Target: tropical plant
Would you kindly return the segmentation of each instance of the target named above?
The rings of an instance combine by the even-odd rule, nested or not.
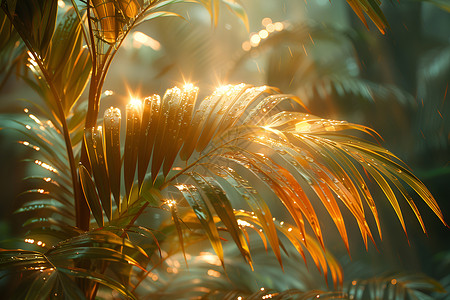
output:
[[[374,103],[393,107],[392,99],[406,107],[415,104],[412,95],[392,85],[382,84],[363,78],[360,73],[359,58],[355,49],[355,44],[361,43],[361,38],[356,30],[340,28],[331,24],[326,24],[310,21],[296,24],[286,21],[273,23],[269,22],[261,31],[264,39],[260,38],[258,34],[251,35],[249,41],[244,42],[245,50],[235,63],[228,76],[233,78],[233,74],[242,69],[246,62],[257,59],[259,69],[259,64],[265,64],[265,82],[270,85],[276,86],[285,91],[299,96],[313,112],[318,111],[329,118],[342,116],[341,111],[348,114],[355,113],[358,109],[366,114],[373,114]],[[276,23],[279,28],[274,29]],[[251,40],[256,36],[255,42]]]
[[[113,107],[107,109],[99,122],[100,100],[109,93],[102,90],[106,75],[118,49],[130,31],[139,24],[157,17],[178,15],[164,9],[182,0],[139,1],[135,0],[70,1],[73,7],[63,14],[58,14],[58,1],[2,1],[1,3],[3,24],[2,30],[19,35],[27,50],[29,67],[35,78],[23,77],[43,101],[31,101],[24,110],[26,118],[15,118],[13,127],[23,138],[20,143],[36,151],[29,162],[40,168],[43,175],[24,178],[26,190],[18,196],[16,213],[25,216],[26,235],[16,250],[0,249],[1,279],[11,287],[8,297],[38,299],[56,298],[85,299],[124,297],[132,298],[187,297],[183,290],[171,294],[164,286],[164,271],[176,274],[180,266],[167,266],[170,258],[180,252],[188,268],[193,247],[209,243],[215,255],[198,253],[200,258],[212,257],[221,270],[212,270],[218,274],[227,270],[224,247],[229,239],[244,261],[253,268],[253,230],[266,250],[270,247],[277,262],[283,269],[285,253],[296,252],[306,261],[311,260],[325,276],[330,274],[336,288],[342,285],[342,272],[338,263],[325,248],[326,237],[320,224],[322,217],[316,212],[322,205],[331,217],[348,251],[349,240],[342,210],[344,206],[355,219],[366,247],[370,240],[375,243],[373,226],[381,237],[381,227],[377,208],[380,201],[374,198],[370,190],[380,189],[394,210],[405,232],[406,228],[398,195],[410,206],[425,232],[425,224],[407,188],[412,188],[445,225],[444,218],[434,198],[421,181],[393,154],[379,145],[379,136],[370,128],[344,121],[326,120],[310,114],[298,97],[283,93],[275,87],[243,84],[221,86],[203,100],[198,101],[199,89],[190,83],[167,90],[162,97],[155,94],[140,101],[135,99],[126,106],[125,138],[121,140],[121,111]],[[248,299],[329,296],[345,296],[345,292],[290,290],[267,294],[264,290],[243,293]],[[348,1],[362,20],[364,10],[382,31],[386,24],[377,1]],[[199,0],[210,12],[213,23],[217,24],[220,1]],[[238,1],[221,1],[246,23],[247,17]],[[199,293],[203,297],[241,297],[233,291],[215,293],[213,288]],[[277,220],[271,206],[282,206],[287,217]],[[149,290],[141,287],[150,280],[157,282],[159,288]],[[359,135],[372,137],[374,142],[365,141]]]

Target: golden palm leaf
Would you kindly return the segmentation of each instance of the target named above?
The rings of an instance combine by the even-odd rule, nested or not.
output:
[[[178,220],[177,205],[187,205],[192,208],[218,256],[222,259],[223,255],[216,219],[220,220],[246,259],[251,264],[250,248],[232,207],[239,201],[253,212],[254,218],[265,234],[274,253],[281,263],[280,245],[277,231],[284,232],[288,229],[277,228],[268,204],[276,199],[290,216],[294,224],[287,232],[294,231],[299,240],[290,240],[300,253],[307,244],[300,241],[311,231],[323,248],[326,240],[321,225],[321,218],[316,211],[320,202],[332,218],[348,250],[346,223],[340,205],[343,204],[355,219],[365,243],[374,239],[368,219],[373,218],[381,238],[381,228],[377,207],[381,200],[373,197],[369,186],[378,186],[393,208],[405,232],[406,228],[399,202],[403,198],[413,211],[425,233],[425,227],[420,212],[406,188],[412,188],[445,224],[442,213],[432,195],[419,179],[393,154],[379,145],[348,134],[349,130],[366,134],[377,140],[378,134],[368,127],[343,121],[327,120],[305,113],[281,110],[288,104],[302,105],[301,100],[291,95],[280,94],[276,89],[266,86],[256,87],[245,84],[222,86],[197,104],[198,89],[189,84],[182,87],[169,89],[162,98],[156,95],[146,98],[143,104],[132,104],[127,109],[127,129],[123,156],[124,166],[125,196],[120,208],[112,217],[111,224],[133,221],[142,211],[142,205],[168,205],[181,241],[183,240],[182,225]],[[108,142],[95,151],[105,160],[91,159],[98,192],[92,189],[93,182],[86,179],[85,195],[95,209],[98,226],[102,226],[101,206],[108,207],[103,201],[110,201],[97,179],[95,170],[108,166],[109,170],[100,172],[117,181],[120,168],[118,143],[111,143],[111,133],[118,135],[120,124],[117,120],[112,124],[106,115],[104,135],[108,137]],[[112,152],[117,156],[111,163]],[[135,181],[136,166],[139,180]],[[317,264],[322,264],[321,259],[316,259]],[[96,138],[98,144],[103,139]]]
[[[367,14],[372,21],[377,27],[384,35],[386,27],[388,27],[387,21],[383,13],[380,8],[381,2],[380,0],[347,0],[347,2],[351,7],[358,17],[364,24],[367,28],[368,26],[364,14]]]

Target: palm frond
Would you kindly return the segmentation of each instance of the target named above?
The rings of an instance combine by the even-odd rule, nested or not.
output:
[[[4,11],[0,9],[0,67],[1,71],[0,76],[0,89],[5,85],[7,80],[12,72],[15,66],[25,57],[24,48],[24,44],[20,42],[19,36],[15,30],[14,30],[12,25]]]
[[[443,0],[422,0],[420,1],[427,2],[428,2],[448,12],[450,12],[450,5],[447,1]]]
[[[435,299],[432,295],[433,292],[443,293],[445,291],[439,283],[433,279],[425,275],[417,274],[396,274],[392,275],[389,275],[366,279],[354,280],[345,287],[344,291],[349,295],[350,299],[430,299],[428,300]]]
[[[213,25],[217,27],[220,9],[220,3],[223,2],[229,10],[233,13],[238,17],[239,17],[244,24],[248,32],[249,29],[249,25],[247,13],[241,4],[239,0],[195,0],[202,4],[208,11],[211,17],[211,21]]]
[[[156,96],[147,99],[143,108],[136,104],[127,111],[127,138],[123,160],[131,164],[124,167],[124,180],[129,182],[126,198],[118,213],[113,214],[112,223],[134,221],[148,204],[159,206],[168,203],[181,243],[183,239],[182,227],[174,207],[184,202],[191,206],[218,256],[223,261],[222,248],[215,219],[220,220],[248,263],[252,262],[249,245],[236,217],[233,212],[233,205],[243,205],[253,211],[255,217],[275,255],[281,264],[281,252],[277,230],[267,203],[276,199],[283,205],[296,225],[289,228],[301,239],[310,229],[322,247],[325,242],[316,209],[321,202],[332,218],[347,248],[348,242],[346,227],[339,204],[343,204],[355,218],[366,246],[368,239],[375,241],[368,221],[369,215],[375,221],[380,238],[381,231],[376,202],[369,189],[369,182],[375,183],[384,194],[394,210],[405,232],[406,228],[398,198],[403,197],[413,211],[425,232],[425,226],[414,201],[406,187],[412,188],[444,223],[442,213],[429,191],[405,166],[395,155],[378,145],[347,134],[343,131],[351,130],[377,137],[376,133],[367,127],[341,121],[327,120],[308,114],[290,111],[279,111],[283,103],[293,101],[301,104],[300,100],[293,96],[277,94],[277,90],[266,86],[258,87],[241,84],[223,86],[199,103],[196,109],[192,109],[198,92],[193,86],[187,84],[183,89],[175,88],[168,90],[162,99]],[[91,210],[96,217],[99,226],[103,225],[102,209],[98,199],[100,191],[85,171],[83,177],[88,179],[91,192],[85,193],[89,203],[93,203]],[[151,170],[148,179],[136,185],[134,173],[136,164]],[[146,138],[139,140],[145,147],[146,156],[142,162],[131,139],[142,135],[144,130]],[[112,153],[113,145],[109,141],[97,155],[108,158],[104,153]],[[309,244],[296,240],[291,240],[299,253]],[[324,268],[323,259],[316,258],[317,265]],[[94,139],[100,149],[102,139]],[[174,160],[173,155],[178,153],[178,159]],[[188,161],[184,167],[182,161]],[[153,157],[150,164],[148,157]]]
[[[321,276],[330,273],[335,284],[342,284],[342,272],[340,266],[335,259],[307,234],[305,242],[300,240],[298,231],[288,229],[290,225],[277,222],[277,228],[284,234],[279,238],[287,255],[283,255],[284,267],[282,271],[279,267],[279,263],[276,257],[267,253],[267,238],[264,234],[261,225],[251,213],[242,210],[233,212],[252,252],[252,259],[255,269],[243,263],[241,251],[231,243],[223,242],[225,255],[223,260],[211,252],[205,252],[205,247],[201,246],[199,254],[197,245],[202,243],[205,238],[202,233],[202,225],[197,218],[196,214],[184,209],[185,213],[180,213],[180,217],[183,221],[183,225],[190,229],[184,231],[187,243],[186,251],[187,267],[183,266],[180,247],[175,248],[174,252],[164,253],[162,259],[163,263],[152,269],[147,278],[135,290],[151,299],[164,298],[190,298],[203,296],[213,299],[224,299],[231,291],[236,292],[235,298],[239,296],[245,298],[253,293],[264,291],[264,295],[274,291],[274,296],[282,291],[287,291],[283,294],[295,293],[302,294],[308,291],[324,288],[326,282],[315,276]],[[305,247],[306,256],[302,257],[309,263],[317,263],[318,273],[297,264],[303,259],[296,247]],[[159,229],[165,232],[168,238],[164,242],[173,245],[172,239],[174,235],[169,233],[176,231],[174,224],[166,223]],[[285,278],[281,281],[271,280],[281,276]],[[216,217],[217,226],[221,228],[221,221]],[[223,234],[222,240],[226,239],[229,234]],[[183,209],[179,203],[178,208]]]
[[[39,54],[43,58],[49,47],[56,23],[57,9],[57,1],[53,0],[44,2],[36,1],[1,1],[2,8],[17,31],[27,45]]]
[[[24,160],[33,175],[25,177],[23,182],[24,190],[17,196],[15,204],[15,213],[24,219],[23,227],[28,238],[35,238],[37,234],[40,240],[46,241],[49,246],[55,242],[54,237],[65,239],[78,234],[78,230],[74,227],[75,223],[73,192],[70,169],[65,151],[65,143],[60,131],[50,120],[44,121],[32,113],[35,109],[30,106],[24,109],[26,116],[15,116],[14,120],[8,122],[6,127],[18,133],[23,138],[18,142],[25,147],[32,149],[28,158]],[[78,118],[84,114],[80,113],[68,118],[69,123],[74,118]],[[76,127],[72,132],[76,141]],[[34,106],[37,110],[39,113],[39,106]]]
[[[334,200],[333,192],[343,202],[356,218],[363,236],[371,236],[362,207],[362,198],[366,201],[371,209],[373,216],[377,220],[376,206],[368,190],[367,185],[356,166],[360,165],[377,181],[397,212],[398,218],[402,220],[401,214],[397,207],[396,198],[389,185],[383,176],[387,177],[403,193],[422,224],[414,204],[397,181],[399,179],[414,188],[417,192],[442,220],[442,213],[437,210],[436,203],[424,186],[388,151],[378,146],[340,133],[341,130],[354,129],[372,134],[371,130],[365,127],[344,122],[325,120],[304,113],[282,112],[273,115],[264,121],[258,121],[253,125],[251,121],[241,126],[226,122],[232,115],[236,124],[246,107],[264,91],[271,91],[267,88],[252,88],[243,85],[228,88],[230,97],[235,97],[236,103],[240,103],[240,110],[221,105],[224,111],[221,115],[222,119],[211,126],[207,118],[212,116],[212,112],[203,112],[202,107],[195,112],[208,115],[203,123],[207,131],[203,130],[200,139],[194,131],[199,132],[198,125],[193,123],[191,129],[193,133],[187,136],[187,143],[181,151],[181,157],[185,151],[189,157],[192,140],[202,141],[203,135],[210,139],[214,136],[222,137],[212,150],[199,159],[198,164],[201,168],[210,169],[212,165],[224,165],[248,174],[245,178],[253,177],[267,186],[278,196],[295,220],[298,227],[304,232],[302,214],[306,217],[317,237],[321,241],[321,231],[312,207],[298,182],[303,182],[312,189],[331,214],[339,211],[336,205],[330,206],[326,203]],[[334,218],[344,240],[346,240],[343,224],[339,224],[340,217],[334,214]],[[209,110],[213,112],[219,100],[212,97],[206,100],[212,102]],[[206,144],[198,143],[197,151],[205,151]],[[268,114],[270,109],[260,110],[262,117]],[[197,188],[202,186],[202,182],[196,181]],[[253,147],[259,147],[258,152],[254,152]],[[198,118],[194,114],[193,121]],[[222,121],[224,126],[218,126]],[[241,91],[235,93],[236,88]],[[225,129],[229,130],[223,135]],[[216,95],[221,95],[219,90]]]
[[[268,84],[297,95],[313,110],[313,105],[320,106],[323,112],[323,102],[328,100],[326,107],[340,107],[345,105],[354,107],[354,99],[358,100],[358,107],[367,102],[372,108],[374,103],[378,105],[391,105],[391,99],[403,104],[411,106],[415,103],[412,95],[392,85],[370,81],[361,77],[359,58],[355,50],[355,44],[361,39],[354,31],[341,29],[334,26],[305,22],[294,25],[284,21],[282,30],[278,31],[272,29],[267,38],[263,39],[257,44],[252,44],[248,41],[249,46],[235,62],[234,66],[229,72],[229,76],[241,68],[245,63],[256,58],[266,60],[266,80]]]
[[[109,273],[105,274],[105,263],[107,262],[112,271],[113,265],[132,266],[141,269],[145,268],[148,260],[147,254],[139,247],[129,241],[110,232],[104,230],[85,233],[59,243],[55,245],[44,253],[26,250],[10,250],[0,249],[1,276],[23,276],[20,284],[28,285],[26,289],[17,289],[18,296],[25,291],[23,295],[28,299],[38,299],[61,296],[73,299],[85,299],[84,295],[75,282],[76,277],[96,282],[116,291],[129,298],[136,299],[134,295],[120,281],[120,274]],[[82,268],[76,263],[81,260],[91,261],[91,268]],[[25,242],[41,244],[42,242],[29,239]]]
[[[386,28],[388,28],[388,23],[383,13],[380,8],[381,2],[380,0],[347,0],[347,2],[356,14],[360,20],[364,23],[364,25],[368,28],[367,22],[363,13],[367,14],[372,21],[377,27],[381,33],[385,33]]]

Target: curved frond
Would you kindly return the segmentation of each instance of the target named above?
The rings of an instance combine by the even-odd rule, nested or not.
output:
[[[272,293],[274,298],[277,295],[314,295],[321,294],[320,289],[324,289],[327,282],[320,279],[321,273],[330,274],[336,286],[342,284],[342,271],[338,262],[315,241],[313,237],[307,235],[305,241],[301,240],[297,231],[287,224],[277,222],[276,228],[284,234],[279,238],[283,248],[284,269],[280,269],[278,260],[275,256],[267,252],[267,236],[263,233],[262,226],[253,214],[242,210],[234,212],[240,228],[243,233],[252,252],[252,260],[254,264],[254,270],[243,261],[241,252],[233,243],[223,242],[224,258],[223,262],[213,253],[206,251],[204,246],[199,249],[196,245],[204,239],[202,232],[202,226],[194,213],[189,211],[180,215],[184,224],[189,230],[184,231],[191,247],[187,248],[187,267],[180,262],[184,259],[179,252],[162,254],[163,264],[151,270],[146,281],[139,285],[138,289],[150,299],[155,297],[170,298],[182,297],[187,298],[206,296],[216,299],[228,299],[227,295],[235,292],[235,300],[239,295],[245,299],[254,293],[259,293],[260,297],[267,294]],[[307,263],[317,263],[318,273],[299,264],[302,259]],[[161,227],[166,234],[174,230],[175,225],[166,224]],[[297,247],[304,248],[306,255],[302,257],[298,252]],[[218,227],[222,228],[220,218],[215,218]],[[228,234],[221,233],[222,241],[227,238]],[[272,280],[283,276],[283,280]],[[165,242],[171,243],[170,239]],[[158,280],[154,282],[156,276]]]
[[[351,299],[383,299],[387,298],[392,299],[435,299],[432,293],[436,292],[441,293],[445,291],[439,283],[433,279],[425,275],[417,274],[395,274],[393,275],[389,275],[366,279],[354,280],[345,287],[344,290]]]
[[[364,23],[364,25],[368,28],[367,22],[365,18],[364,14],[367,14],[372,21],[377,27],[381,33],[385,33],[386,28],[389,28],[388,23],[380,7],[382,1],[376,0],[347,0],[347,2],[356,14],[360,20]]]
[[[415,204],[404,186],[411,186],[444,223],[443,216],[434,199],[426,188],[392,153],[377,145],[343,133],[344,130],[354,130],[376,135],[370,128],[341,121],[325,120],[308,114],[292,112],[273,113],[269,105],[265,110],[258,106],[259,118],[251,109],[249,114],[254,116],[244,124],[239,122],[246,108],[259,102],[264,92],[271,93],[268,87],[257,88],[241,85],[227,87],[225,94],[222,88],[202,103],[194,115],[190,130],[180,154],[184,160],[191,155],[193,141],[197,141],[197,150],[201,153],[200,157],[176,176],[167,179],[181,189],[192,190],[193,188],[176,182],[186,182],[192,185],[210,201],[221,203],[220,208],[211,203],[219,217],[221,208],[229,207],[226,199],[230,197],[241,199],[253,209],[270,239],[271,247],[278,248],[268,212],[261,204],[273,197],[278,198],[290,214],[301,234],[305,234],[308,224],[319,241],[323,243],[320,221],[315,213],[315,198],[323,204],[335,223],[344,242],[348,245],[348,238],[338,202],[343,203],[357,221],[364,241],[373,238],[364,207],[367,205],[381,235],[376,202],[369,191],[368,182],[374,180],[392,205],[405,231],[405,226],[397,198],[398,192],[411,207],[425,232],[425,227]],[[225,96],[231,105],[221,104],[221,115],[213,114]],[[234,222],[225,221],[227,229],[237,228]],[[233,238],[238,245],[244,245],[236,234]],[[312,199],[307,191],[312,191],[316,196]],[[232,106],[233,101],[239,104],[239,108]],[[204,177],[203,172],[208,172],[210,176]],[[208,123],[209,117],[215,123]],[[244,256],[246,246],[242,246]]]
[[[24,44],[20,40],[18,35],[4,11],[0,9],[0,71],[0,89],[2,89],[6,83],[13,70],[14,66],[18,65],[19,62],[25,58]]]
[[[80,278],[99,283],[122,294],[130,299],[137,299],[121,281],[121,274],[114,274],[113,265],[132,266],[143,270],[148,262],[147,254],[139,247],[127,240],[107,231],[92,231],[72,238],[59,243],[44,253],[25,250],[10,250],[0,249],[1,276],[22,276],[21,284],[28,285],[23,296],[29,299],[40,299],[58,296],[73,299],[85,299],[85,295],[76,284],[75,279]],[[105,274],[106,262],[108,263],[112,273]],[[80,267],[78,261],[90,262],[84,267]],[[23,293],[24,289],[16,289],[17,294]]]
[[[420,1],[427,2],[428,2],[448,12],[450,12],[450,4],[447,2],[443,0],[422,0]]]
[[[70,237],[76,234],[74,208],[70,169],[64,147],[64,141],[59,130],[55,127],[51,121],[43,121],[35,115],[29,109],[25,108],[26,117],[18,116],[6,126],[18,133],[21,138],[19,144],[29,149],[28,158],[23,160],[30,173],[35,175],[25,177],[23,183],[23,191],[17,195],[14,212],[24,219],[23,227],[28,232],[26,236],[31,237],[37,234],[42,238],[46,230],[51,240],[54,235]]]
[[[379,200],[373,198],[371,188],[377,188],[388,199],[406,234],[406,226],[399,200],[404,199],[414,212],[425,233],[425,226],[415,202],[407,189],[411,188],[445,224],[442,213],[430,192],[395,155],[378,145],[348,134],[349,130],[378,138],[377,133],[367,127],[342,121],[327,120],[305,113],[282,110],[290,101],[302,106],[301,101],[294,96],[279,94],[277,90],[267,86],[257,87],[241,84],[222,86],[194,107],[198,90],[191,85],[168,90],[162,99],[157,96],[150,97],[142,104],[136,104],[127,111],[127,135],[123,157],[127,199],[122,205],[119,214],[114,214],[112,222],[133,222],[149,204],[156,206],[168,203],[181,241],[183,240],[182,225],[178,220],[176,206],[183,202],[191,206],[218,256],[223,261],[222,246],[214,219],[219,218],[242,254],[250,264],[252,260],[248,242],[233,212],[233,207],[242,206],[253,212],[275,255],[281,264],[281,247],[276,227],[268,203],[275,201],[283,206],[295,225],[290,228],[301,238],[312,232],[322,248],[326,243],[321,225],[322,221],[315,211],[322,204],[334,222],[341,237],[348,250],[347,223],[343,217],[342,205],[349,211],[356,221],[365,244],[374,239],[369,219],[373,219],[381,238],[381,228],[377,208]],[[88,201],[94,204],[98,222],[103,220],[99,199],[101,188],[86,175],[91,186]],[[101,146],[102,139],[94,139],[102,156],[106,157],[105,165],[109,165],[107,153],[117,152],[118,146],[109,142]],[[138,179],[137,186],[134,175],[137,166],[143,170],[150,169],[149,180]],[[139,138],[139,147],[132,140]],[[320,258],[315,262],[324,267]],[[139,157],[139,148],[145,149]],[[300,245],[297,250],[302,253]]]

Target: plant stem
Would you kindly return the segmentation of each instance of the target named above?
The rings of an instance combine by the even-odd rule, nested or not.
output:
[[[72,145],[64,111],[61,104],[62,100],[56,89],[50,76],[47,72],[41,61],[36,57],[34,52],[30,51],[31,54],[41,70],[55,98],[57,106],[60,121],[62,126],[62,130],[67,152],[71,174],[73,190],[74,195],[76,212],[79,210],[80,194],[79,185]],[[78,216],[78,213],[75,214]]]
[[[7,7],[2,7],[4,11],[7,15],[9,19],[16,29],[28,49],[30,54],[34,60],[38,65],[55,99],[56,104],[57,108],[58,117],[62,127],[62,131],[64,139],[69,162],[70,169],[72,182],[73,191],[75,202],[76,209],[78,209],[79,199],[80,201],[79,185],[78,181],[76,168],[71,139],[70,140],[70,135],[66,120],[66,117],[62,105],[62,99],[53,83],[53,79],[44,66],[43,63],[36,53],[36,52],[25,34],[26,30],[17,22],[13,16],[11,16]]]

